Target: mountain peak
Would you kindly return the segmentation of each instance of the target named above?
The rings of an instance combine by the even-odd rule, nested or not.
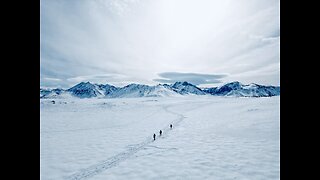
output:
[[[194,85],[190,83],[189,83],[186,81],[183,82],[177,82],[172,85],[171,86],[172,89],[177,92],[181,94],[195,94],[202,95],[207,94],[200,89]]]
[[[186,86],[196,86],[186,81],[180,82],[182,81],[178,81],[176,82],[172,85],[174,87],[179,85]]]
[[[67,90],[69,92],[73,95],[81,98],[85,98],[96,97],[101,94],[95,85],[90,83],[91,82],[82,82],[74,86]]]
[[[276,96],[280,94],[280,88],[278,88],[271,86],[266,86],[260,85],[253,83],[248,84],[250,85],[244,85],[238,81],[234,81],[223,85],[219,87],[211,88],[204,89],[204,91],[212,95],[225,96],[235,96],[254,97],[261,97]]]
[[[85,87],[93,87],[94,85],[89,82],[81,82],[76,85],[71,88],[79,88],[82,87],[80,88]]]
[[[232,82],[224,84],[227,85],[237,85],[238,86],[243,84],[238,81],[234,81]]]

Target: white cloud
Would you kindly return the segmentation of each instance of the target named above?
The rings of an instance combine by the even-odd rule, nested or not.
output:
[[[85,82],[89,81],[90,82],[101,84],[111,84],[116,85],[122,82],[127,81],[128,77],[124,75],[118,74],[96,74],[94,75],[82,76],[78,76],[70,78],[67,79],[67,81],[74,84],[76,83]]]
[[[195,85],[204,84],[212,84],[219,83],[223,82],[219,79],[226,77],[228,75],[222,74],[208,74],[194,73],[190,73],[172,72],[165,72],[158,74],[163,79],[155,79],[153,80],[162,83],[170,83],[168,84],[174,83],[179,81],[182,82],[186,81]]]
[[[43,78],[44,80],[49,81],[61,81],[61,79],[54,78],[50,78],[46,77],[47,78]]]
[[[61,85],[70,86],[76,81],[90,79],[97,81],[121,83],[128,82],[155,84],[153,80],[158,78],[157,74],[164,72],[188,72],[208,74],[229,74],[229,79],[235,74],[234,78],[241,78],[248,71],[279,62],[279,0],[256,1],[248,0],[227,0],[223,1],[209,0],[107,0],[86,0],[68,1],[58,0],[54,1],[48,0],[41,0],[41,76],[61,79]],[[271,84],[279,85],[278,74],[273,75],[265,76],[265,81]],[[124,77],[113,76],[100,78],[93,77],[98,74],[119,74]],[[264,78],[247,77],[250,81],[259,83]],[[280,70],[274,66],[274,73]],[[40,82],[46,82],[45,78]]]

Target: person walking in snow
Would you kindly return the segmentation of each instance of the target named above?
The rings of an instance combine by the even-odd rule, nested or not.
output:
[[[172,129],[172,124],[170,124],[170,128]]]
[[[160,132],[160,137],[162,134],[162,130],[160,130],[159,134]]]
[[[153,137],[155,141],[155,139],[156,135],[154,133]]]

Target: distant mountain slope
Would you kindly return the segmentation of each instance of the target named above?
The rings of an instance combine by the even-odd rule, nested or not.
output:
[[[61,98],[65,97],[62,95],[65,94],[65,90],[58,88],[50,90],[48,89],[44,89],[40,88],[40,98]]]
[[[231,96],[250,97],[264,97],[275,96],[280,95],[280,87],[270,86],[265,86],[252,83],[248,85],[244,85],[239,82],[235,81],[235,82],[228,83],[220,87],[209,88],[202,90],[212,95],[223,96]]]
[[[66,90],[60,89],[52,89],[52,90],[40,88],[40,98],[62,98],[67,97],[90,98],[111,98],[134,97],[159,97],[172,96],[191,95],[189,94],[198,95],[206,95],[225,96],[248,97],[267,97],[280,95],[280,87],[272,86],[265,86],[252,83],[248,85],[244,85],[239,82],[235,81],[224,85],[219,87],[201,89],[194,85],[190,83],[186,82],[177,82],[173,84],[169,85],[165,84],[160,84],[155,86],[151,86],[140,84],[130,84],[126,86],[122,87],[117,87],[107,84],[93,84],[89,82],[82,82]]]
[[[201,95],[205,95],[206,93],[199,88],[194,85],[187,82],[177,82],[170,86],[170,87],[176,92],[183,95],[186,94],[192,94]]]
[[[151,86],[138,84],[130,84],[126,86],[118,89],[119,90],[111,94],[111,97],[159,97],[170,96],[174,96],[178,95],[168,86],[164,85]]]
[[[153,87],[152,86],[137,84],[130,84],[128,85],[118,89],[119,90],[111,94],[111,97],[143,97],[148,95],[153,89]]]
[[[90,98],[92,97],[103,96],[104,94],[101,89],[100,89],[98,85],[92,84],[89,82],[83,83],[85,82],[82,82],[69,89],[66,91],[68,92],[72,95],[81,98]]]

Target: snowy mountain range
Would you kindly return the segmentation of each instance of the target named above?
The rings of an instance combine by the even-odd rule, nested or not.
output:
[[[130,84],[126,86],[122,87],[117,87],[107,84],[93,84],[89,82],[82,82],[66,90],[57,88],[55,89],[46,89],[40,88],[40,98],[64,98],[68,97],[89,98],[97,97],[104,98],[111,98],[134,97],[159,97],[172,96],[191,95],[189,94],[198,95],[207,95],[224,96],[247,97],[267,97],[280,95],[280,86],[265,86],[252,83],[248,85],[240,84],[242,83],[235,81],[237,82],[231,82],[219,87],[207,88],[201,89],[194,85],[190,83],[186,82],[177,82],[171,85],[165,84],[160,84],[155,86],[151,86],[139,84]]]
[[[248,85],[244,85],[239,82],[231,82],[220,87],[208,88],[204,89],[203,91],[212,95],[225,96],[231,96],[250,97],[264,97],[275,96],[280,95],[280,87],[272,86],[265,86],[252,83]]]

